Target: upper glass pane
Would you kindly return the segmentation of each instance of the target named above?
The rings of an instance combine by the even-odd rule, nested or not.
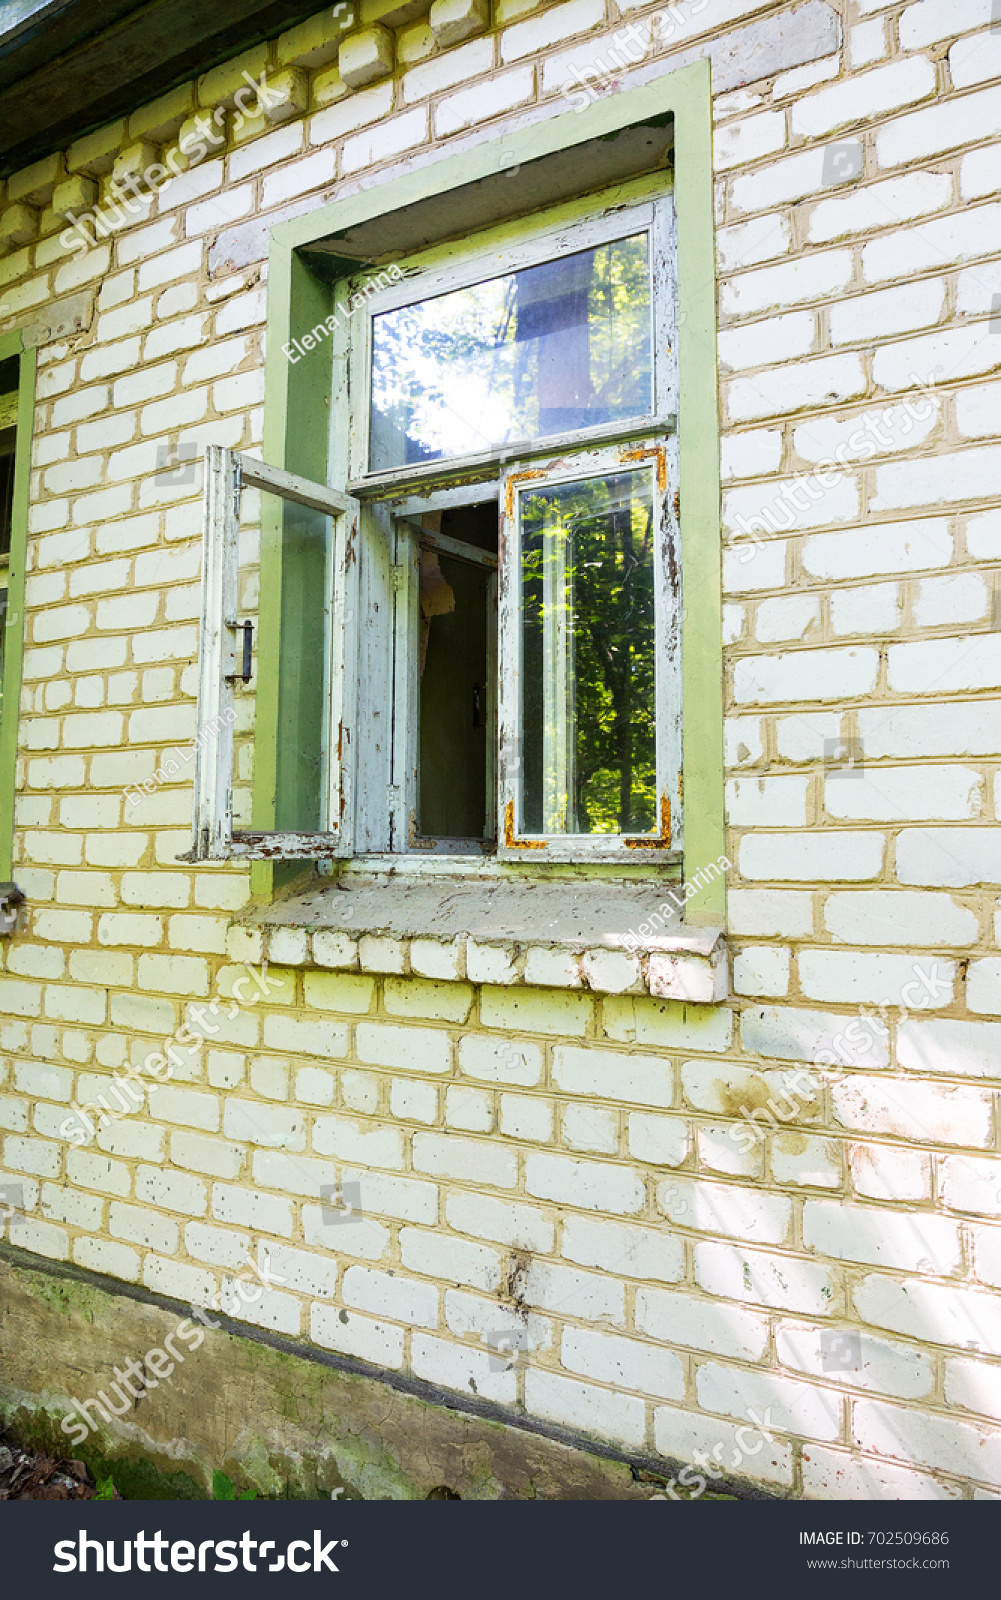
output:
[[[370,472],[493,450],[511,442],[537,439],[652,414],[651,305],[648,235],[644,232],[389,311],[373,318]]]
[[[519,493],[521,592],[521,828],[526,834],[638,834],[654,831],[657,825],[655,707],[654,490],[652,470],[641,468],[526,489]]]

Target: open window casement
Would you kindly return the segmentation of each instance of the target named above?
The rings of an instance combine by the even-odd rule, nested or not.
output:
[[[351,854],[350,768],[344,757],[355,717],[349,689],[355,680],[353,619],[358,609],[355,546],[359,505],[351,497],[223,448],[210,445],[205,454],[201,635],[192,860],[243,858],[317,859]],[[238,616],[238,583],[241,501],[246,488],[261,491],[263,519],[273,516],[282,552],[281,638],[269,644],[268,670],[277,673],[279,744],[274,786],[274,828],[264,831],[249,828],[234,778],[234,757],[250,756],[249,745],[235,751],[234,729],[238,721],[236,682],[249,683],[253,668],[252,623]]]
[[[681,850],[681,713],[679,565],[670,503],[667,444],[655,441],[571,452],[546,462],[514,463],[501,474],[500,592],[499,825],[498,854],[508,859],[621,861],[665,858]]]

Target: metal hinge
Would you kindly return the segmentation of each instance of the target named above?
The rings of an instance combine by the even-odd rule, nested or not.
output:
[[[25,903],[25,895],[14,882],[0,882],[0,935],[9,935],[15,931],[18,908]]]

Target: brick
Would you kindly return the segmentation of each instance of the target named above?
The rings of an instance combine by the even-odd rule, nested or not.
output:
[[[431,1382],[466,1394],[471,1390],[484,1398],[509,1404],[517,1398],[517,1374],[513,1367],[508,1368],[498,1363],[496,1357],[482,1351],[424,1334],[413,1334],[411,1341],[411,1364],[415,1374]]]
[[[935,95],[937,82],[934,65],[921,56],[897,61],[851,77],[846,81],[800,99],[793,104],[791,124],[794,135],[815,138],[856,123],[865,125],[873,118]]]
[[[435,115],[434,132],[436,138],[444,138],[465,128],[514,109],[533,99],[535,91],[535,75],[532,67],[518,67],[494,77],[491,81],[445,96],[438,104]]]
[[[553,1109],[550,1103],[543,1100],[522,1096],[501,1094],[500,1099],[500,1131],[504,1136],[537,1142],[547,1143],[551,1141],[553,1129]]]
[[[884,837],[878,833],[827,830],[810,833],[750,834],[741,839],[739,852],[740,870],[743,876],[752,880],[841,882],[855,880],[875,879],[881,872],[885,849]]]
[[[894,119],[878,131],[876,143],[879,166],[886,168],[917,161],[962,146],[974,146],[1001,133],[1001,91],[993,88],[945,101],[938,105]]]
[[[554,1248],[554,1227],[552,1221],[536,1208],[526,1205],[506,1202],[487,1196],[457,1190],[446,1197],[446,1217],[448,1224],[458,1232],[489,1239],[516,1249],[547,1254]]]
[[[784,1377],[723,1367],[712,1361],[697,1368],[696,1383],[698,1401],[705,1409],[739,1419],[748,1417],[750,1408],[769,1417],[769,1427],[822,1441],[835,1441],[841,1438],[844,1401],[837,1393]]]
[[[436,1287],[360,1266],[350,1266],[345,1273],[341,1292],[345,1305],[411,1325],[434,1328],[438,1321],[438,1291]]]
[[[139,1207],[112,1203],[109,1209],[109,1230],[115,1238],[128,1241],[169,1255],[177,1252],[179,1241],[179,1230],[176,1222]]]
[[[633,1170],[606,1163],[576,1161],[567,1157],[538,1153],[527,1155],[525,1164],[527,1192],[538,1197],[594,1210],[604,1210],[622,1214],[635,1214],[645,1204],[645,1192],[641,1178]]]
[[[828,1268],[822,1264],[789,1255],[770,1255],[713,1241],[705,1241],[695,1245],[695,1282],[708,1293],[730,1300],[749,1301],[762,1306],[827,1317],[836,1307],[834,1280]]]
[[[801,950],[798,957],[800,981],[804,994],[810,999],[848,1003],[864,1001],[879,1003],[899,994],[921,1010],[951,1004],[956,970],[955,962],[938,959],[926,969],[907,955],[827,950]],[[930,984],[922,984],[920,973],[927,970]]]
[[[1001,1161],[965,1156],[949,1155],[941,1161],[939,1185],[942,1200],[949,1209],[991,1217],[1001,1216]]]
[[[237,1141],[296,1152],[304,1150],[306,1144],[305,1117],[301,1111],[252,1101],[226,1098],[223,1127],[227,1137]]]
[[[303,1205],[303,1233],[306,1243],[324,1252],[336,1249],[339,1255],[350,1256],[376,1261],[385,1258],[390,1239],[389,1230],[355,1207],[350,1215],[338,1213],[335,1219],[331,1217],[330,1208],[326,1206]],[[362,1209],[367,1204],[370,1186],[366,1184],[362,1201]]]
[[[314,1303],[311,1308],[310,1337],[317,1345],[332,1349],[343,1355],[360,1358],[382,1369],[398,1369],[403,1365],[404,1335],[402,1328],[333,1307]]]
[[[558,1046],[553,1053],[553,1080],[555,1085],[568,1094],[595,1095],[612,1100],[652,1107],[669,1107],[674,1101],[673,1071],[670,1062],[653,1057],[639,1056],[633,1053],[596,1051],[593,1047],[582,1049]]]
[[[417,1171],[461,1181],[483,1182],[501,1187],[513,1187],[517,1177],[517,1159],[514,1152],[480,1140],[476,1141],[455,1136],[418,1132],[413,1135],[413,1165]]]
[[[207,1209],[206,1185],[198,1178],[181,1172],[162,1170],[147,1166],[141,1166],[136,1170],[135,1183],[136,1198],[153,1206],[182,1212],[192,1216],[204,1216]]]
[[[896,849],[897,877],[902,884],[924,884],[960,888],[973,884],[1001,882],[1001,861],[995,829],[970,827],[961,829],[912,828],[903,830],[898,838]]]
[[[561,1343],[562,1365],[574,1373],[606,1383],[613,1382],[617,1389],[630,1389],[643,1395],[676,1400],[685,1398],[685,1373],[681,1360],[657,1345],[650,1345],[637,1340],[576,1328],[565,1328]]]
[[[409,1269],[448,1283],[459,1283],[491,1293],[496,1292],[500,1285],[501,1261],[497,1252],[481,1245],[439,1234],[406,1227],[400,1230],[400,1249],[402,1263]]]
[[[403,1165],[403,1137],[399,1129],[389,1126],[367,1126],[342,1117],[321,1117],[316,1119],[313,1131],[313,1148],[318,1154],[332,1156],[341,1161],[359,1162],[366,1166],[401,1169]]]
[[[678,1282],[685,1273],[684,1250],[682,1242],[660,1231],[572,1216],[566,1219],[563,1226],[561,1252],[565,1258],[578,1264],[629,1277],[667,1282]]]
[[[852,1434],[859,1447],[874,1454],[891,1456],[918,1467],[923,1467],[1001,1486],[1001,1429],[987,1428],[961,1420],[894,1406],[872,1400],[858,1401],[854,1409]]]
[[[657,1407],[654,1413],[654,1434],[658,1453],[672,1460],[691,1461],[697,1451],[717,1461],[737,1459],[743,1463],[745,1475],[766,1484],[791,1487],[793,1480],[793,1450],[791,1445],[773,1439],[747,1457],[748,1427],[746,1423],[736,1428],[721,1420],[688,1413],[673,1407]]]
[[[834,1259],[865,1262],[869,1264],[948,1277],[960,1266],[962,1257],[959,1235],[955,1225],[943,1218],[910,1213],[905,1215],[869,1207],[848,1206],[832,1201],[806,1201],[803,1210],[803,1233],[806,1246]]]
[[[432,1029],[396,1027],[381,1023],[362,1023],[356,1028],[356,1049],[360,1060],[379,1066],[433,1074],[447,1073],[451,1066],[451,1045],[447,1035]]]
[[[868,1134],[888,1134],[922,1141],[985,1148],[990,1140],[990,1096],[988,1092],[961,1086],[949,1086],[896,1079],[885,1081],[861,1075],[832,1084],[831,1097],[836,1121],[843,1127]]]
[[[213,1186],[212,1215],[216,1220],[287,1237],[292,1237],[291,1206],[287,1200],[255,1191],[218,1183]]]
[[[458,1061],[460,1069],[465,1075],[482,1081],[507,1083],[530,1087],[541,1082],[543,1066],[542,1052],[537,1045],[512,1039],[496,1039],[470,1034],[460,1039],[458,1047]]]
[[[635,1447],[642,1444],[645,1431],[645,1407],[641,1400],[560,1377],[552,1373],[531,1369],[525,1376],[526,1405],[531,1413],[587,1433]]]
[[[959,1498],[962,1491],[924,1474],[886,1462],[876,1457],[852,1455],[845,1451],[810,1443],[802,1451],[802,1467],[804,1494],[810,1499],[825,1500],[859,1499],[864,1500],[947,1500]]]

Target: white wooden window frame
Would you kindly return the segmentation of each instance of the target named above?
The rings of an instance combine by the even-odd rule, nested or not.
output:
[[[637,203],[611,203],[586,218],[559,225],[528,225],[518,241],[472,250],[460,244],[427,267],[413,261],[394,285],[365,296],[353,315],[345,351],[350,422],[345,461],[349,492],[361,501],[361,560],[374,559],[375,579],[362,585],[362,611],[373,594],[384,604],[392,592],[392,625],[370,649],[361,704],[388,698],[392,703],[393,739],[381,763],[356,752],[365,765],[356,775],[355,853],[388,864],[404,855],[483,855],[483,841],[426,839],[418,831],[419,678],[416,670],[419,536],[413,530],[422,513],[499,499],[500,584],[512,584],[510,549],[506,557],[503,522],[507,482],[530,461],[570,461],[565,477],[572,480],[591,445],[600,459],[620,463],[625,448],[654,450],[663,487],[657,494],[662,536],[657,539],[657,753],[660,824],[654,835],[522,836],[507,809],[516,799],[511,764],[518,740],[510,735],[516,620],[511,607],[498,629],[497,698],[491,712],[499,726],[488,781],[496,799],[497,858],[649,864],[677,859],[681,851],[681,801],[680,596],[671,591],[669,569],[677,573],[677,397],[675,215],[671,192]],[[614,425],[604,424],[542,439],[510,442],[483,452],[379,472],[369,471],[373,321],[377,315],[557,258],[642,233],[648,234],[651,293],[652,411]],[[342,287],[341,302],[372,279],[370,271]],[[387,793],[386,819],[371,815],[381,793]]]
[[[420,485],[463,471],[487,470],[504,460],[557,451],[561,448],[674,429],[677,406],[677,362],[673,331],[676,300],[674,269],[675,217],[673,195],[669,194],[634,205],[612,205],[585,219],[529,231],[514,244],[462,251],[460,258],[423,268],[416,262],[395,284],[369,296],[353,315],[348,356],[349,388],[352,399],[348,454],[349,492],[356,495],[395,488],[419,490]],[[640,234],[648,233],[651,299],[652,410],[610,425],[606,423],[536,440],[508,441],[487,450],[379,472],[369,470],[373,320],[381,314],[569,255]],[[369,272],[357,281],[363,286]]]
[[[501,475],[499,642],[500,661],[498,811],[499,820],[498,857],[507,860],[533,858],[555,861],[604,862],[669,859],[682,850],[681,760],[682,741],[681,600],[677,576],[680,566],[672,497],[667,441],[654,438],[641,443],[567,452],[550,460],[512,463]],[[522,499],[547,486],[626,472],[643,473],[649,480],[654,517],[653,560],[654,592],[657,811],[656,828],[645,834],[524,832],[521,814],[522,724]],[[552,621],[552,637],[548,642],[558,672],[560,662],[567,669],[570,645],[562,635],[566,612],[557,595],[551,595],[545,608]],[[571,774],[553,771],[555,788],[571,786]]]
[[[353,719],[352,697],[356,676],[351,648],[352,634],[344,620],[352,614],[352,562],[345,557],[357,529],[359,504],[352,497],[220,446],[208,446],[204,457],[201,639],[199,665],[198,728],[194,790],[192,860],[253,859],[317,859],[351,854],[350,807],[341,802],[351,776],[332,731]],[[328,565],[328,592],[331,619],[325,675],[324,779],[323,790],[326,830],[309,832],[235,830],[233,817],[234,689],[241,650],[238,605],[239,533],[242,490],[252,487],[334,518]]]

